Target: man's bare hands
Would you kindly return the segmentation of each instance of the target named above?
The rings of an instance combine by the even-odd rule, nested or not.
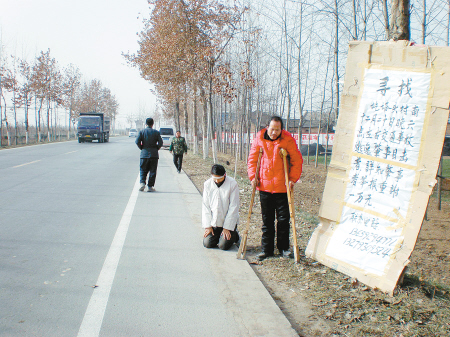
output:
[[[230,230],[224,228],[222,232],[222,237],[223,235],[226,240],[230,240],[231,238],[231,234]]]
[[[289,182],[289,187],[290,191],[294,191],[293,190],[295,183],[296,182],[290,181]]]
[[[259,184],[258,178],[257,180],[256,177],[251,181],[252,188],[254,188],[258,186]]]
[[[211,227],[207,228],[206,228],[204,233],[204,237],[206,237],[211,234],[212,236],[213,234],[213,228]]]
[[[231,238],[231,231],[227,229],[223,229],[222,234],[221,234],[226,240],[230,240]],[[204,237],[206,237],[211,234],[212,235],[214,235],[213,228],[214,227],[208,227],[210,228],[206,228],[204,232]]]

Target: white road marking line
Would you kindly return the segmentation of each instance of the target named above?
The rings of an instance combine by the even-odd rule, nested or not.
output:
[[[66,154],[68,154],[73,153],[78,151],[79,150],[74,150],[76,151],[73,151],[65,153]]]
[[[123,214],[120,222],[98,278],[97,282],[86,311],[78,333],[78,337],[95,337],[99,336],[100,331],[111,289],[127,233],[132,216],[138,196],[138,191],[140,179],[138,175],[127,205]]]
[[[35,163],[40,161],[42,160],[38,160],[30,162],[15,166],[12,168],[17,168],[23,166]]]

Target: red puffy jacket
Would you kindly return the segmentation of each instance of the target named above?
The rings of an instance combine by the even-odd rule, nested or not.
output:
[[[273,193],[287,193],[286,187],[283,160],[280,154],[280,149],[282,148],[288,151],[288,165],[290,165],[289,178],[290,181],[297,182],[301,175],[303,161],[302,156],[297,147],[295,140],[289,132],[282,130],[282,134],[278,139],[273,141],[264,139],[264,135],[267,129],[267,127],[258,133],[252,143],[251,150],[248,159],[248,175],[251,182],[254,178],[259,154],[259,149],[263,147],[263,153],[260,166],[258,190]]]

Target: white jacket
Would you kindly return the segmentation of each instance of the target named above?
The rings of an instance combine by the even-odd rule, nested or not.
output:
[[[219,188],[211,178],[204,182],[202,209],[202,228],[217,227],[222,227],[231,231],[234,231],[239,221],[239,188],[237,182],[232,178],[227,175],[224,182]]]

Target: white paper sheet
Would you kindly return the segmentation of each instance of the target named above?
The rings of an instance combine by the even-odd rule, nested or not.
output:
[[[430,81],[430,74],[426,73],[373,69],[367,69],[365,73],[364,86],[358,110],[358,118],[353,145],[351,168],[348,172],[347,184],[344,199],[344,205],[340,220],[327,246],[326,255],[377,275],[382,275],[391,257],[395,256],[396,251],[394,247],[403,241],[402,222],[407,215],[416,176],[416,166],[418,161],[423,127],[425,119]]]

